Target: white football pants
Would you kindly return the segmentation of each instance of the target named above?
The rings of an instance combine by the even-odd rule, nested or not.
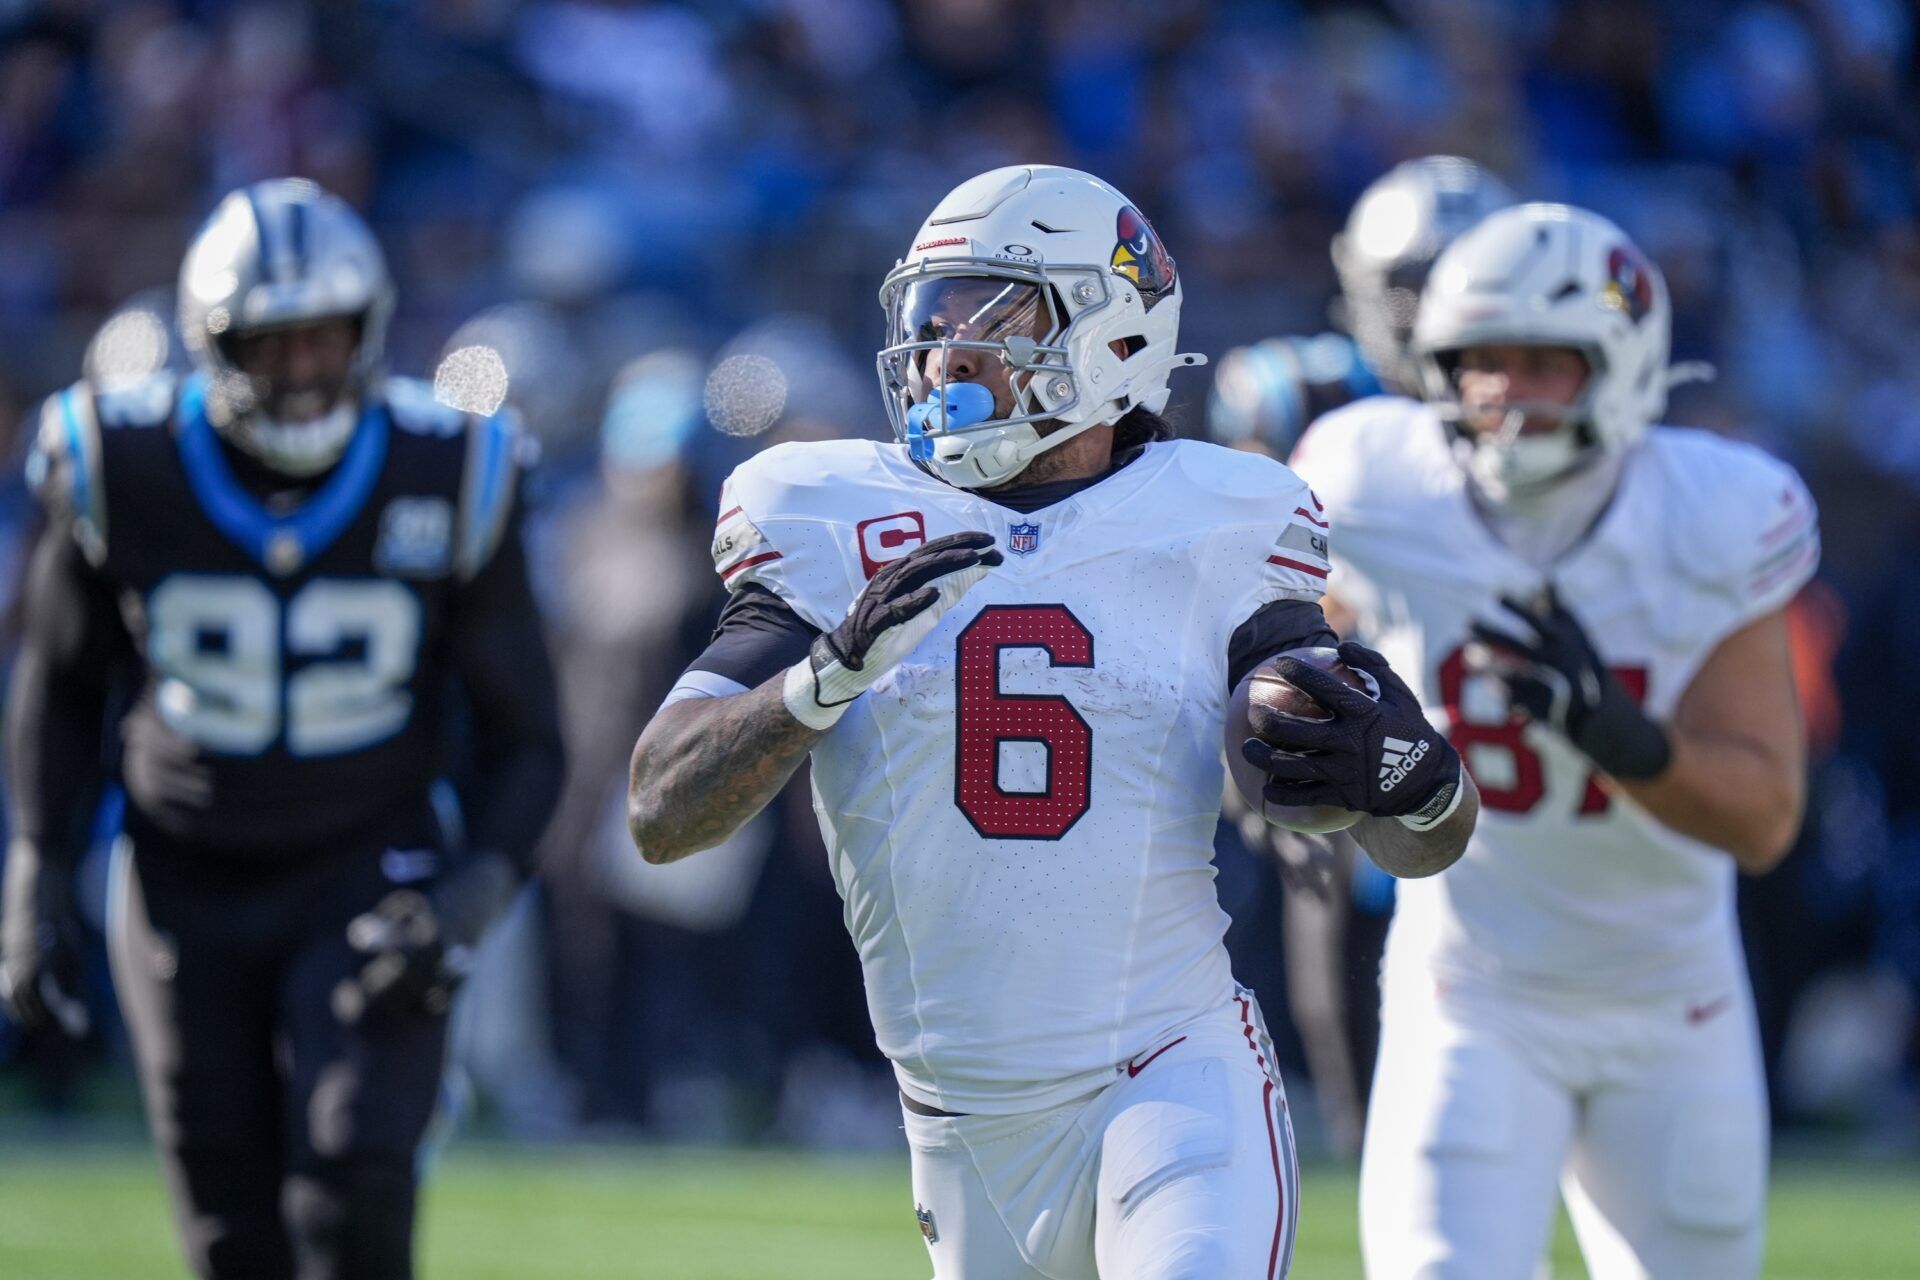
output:
[[[1534,1280],[1551,1238],[1557,1188],[1562,1192],[1593,1280],[1746,1280],[1758,1274],[1762,1257],[1769,1120],[1756,1025],[1744,972],[1685,998],[1604,1001],[1532,998],[1478,983],[1443,983],[1410,967],[1386,980],[1381,1048],[1364,1139],[1360,1225],[1369,1280]]]
[[[1267,1034],[1251,992],[1241,991],[1231,1002],[1173,1031],[1116,1068],[1114,1082],[1092,1094],[1052,1109],[1020,1114],[931,1117],[903,1111],[911,1150],[913,1190],[937,1280],[1276,1280],[1289,1270],[1298,1209],[1298,1173],[1285,1097]]]

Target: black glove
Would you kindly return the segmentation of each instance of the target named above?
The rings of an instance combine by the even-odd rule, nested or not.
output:
[[[1399,817],[1421,830],[1451,811],[1460,783],[1460,758],[1450,743],[1427,722],[1418,699],[1380,655],[1351,641],[1338,646],[1339,657],[1349,667],[1373,676],[1381,692],[1378,700],[1295,658],[1280,658],[1275,665],[1277,672],[1333,714],[1331,721],[1276,720],[1262,729],[1274,742],[1249,737],[1242,747],[1245,758],[1270,776],[1263,794],[1269,803],[1287,806],[1330,805],[1383,817]]]
[[[445,1015],[472,962],[472,953],[489,927],[511,904],[521,882],[518,873],[502,854],[477,854],[427,892],[404,888],[389,893],[370,911],[355,917],[348,925],[347,940],[354,949],[368,957],[354,977],[339,982],[332,995],[332,1010],[347,1025],[400,1016]]]
[[[823,731],[836,723],[843,710],[897,664],[932,631],[946,611],[1003,559],[992,534],[972,531],[942,536],[883,566],[866,585],[839,626],[815,639],[807,660],[790,669],[783,692],[784,703],[799,722]]]
[[[48,865],[37,848],[21,841],[11,847],[4,869],[4,908],[0,912],[0,1004],[23,1031],[31,1033],[52,1025],[73,1039],[85,1038],[90,1026],[88,1010],[79,996],[84,954],[82,936],[72,901],[72,869]]]
[[[1510,630],[1477,620],[1471,630],[1478,643],[1468,647],[1467,660],[1471,669],[1492,675],[1506,686],[1510,702],[1531,718],[1559,732],[1602,771],[1614,777],[1633,780],[1653,778],[1665,770],[1671,758],[1671,745],[1665,730],[1646,715],[1601,659],[1579,622],[1550,588],[1531,606],[1508,596],[1500,601],[1513,616]]]

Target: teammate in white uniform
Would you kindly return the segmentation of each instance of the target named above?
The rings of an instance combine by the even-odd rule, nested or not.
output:
[[[939,1280],[1274,1277],[1287,1271],[1299,1198],[1285,1099],[1256,1003],[1230,974],[1211,863],[1229,693],[1266,656],[1330,638],[1317,604],[1329,562],[1317,501],[1283,464],[1162,436],[1167,372],[1199,358],[1176,353],[1180,289],[1172,258],[1127,199],[1089,174],[1018,166],[963,183],[938,206],[881,292],[890,328],[879,371],[899,444],[848,441],[777,446],[740,467],[724,488],[713,554],[731,595],[712,646],[685,676],[636,746],[630,801],[634,839],[649,861],[668,861],[717,842],[766,803],[810,752],[815,800],[864,976],[878,1043],[896,1066],[911,1147],[918,1214]],[[1281,769],[1308,779],[1272,787],[1307,804],[1325,797],[1323,775],[1372,779],[1384,735],[1425,736],[1439,747],[1401,790],[1340,792],[1371,814],[1357,829],[1405,867],[1425,872],[1457,857],[1474,811],[1456,757],[1407,695],[1345,708],[1336,722],[1356,743]]]
[[[1429,401],[1365,400],[1314,425],[1294,459],[1339,522],[1333,591],[1448,730],[1479,784],[1486,812],[1464,858],[1443,876],[1403,886],[1387,949],[1383,1041],[1362,1157],[1362,1232],[1369,1276],[1529,1280],[1549,1238],[1559,1181],[1593,1276],[1725,1278],[1756,1275],[1762,1249],[1768,1118],[1753,1013],[1732,907],[1735,869],[1765,870],[1786,850],[1797,824],[1804,766],[1782,609],[1818,562],[1815,508],[1793,471],[1755,449],[1694,430],[1652,426],[1668,390],[1669,302],[1660,276],[1611,222],[1566,206],[1530,205],[1495,213],[1445,251],[1429,279],[1414,337]]]

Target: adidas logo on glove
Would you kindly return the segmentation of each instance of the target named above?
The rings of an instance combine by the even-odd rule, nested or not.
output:
[[[1383,757],[1379,773],[1380,781],[1379,787],[1383,793],[1391,790],[1410,772],[1429,751],[1429,742],[1423,739],[1416,743],[1388,736],[1383,739]]]

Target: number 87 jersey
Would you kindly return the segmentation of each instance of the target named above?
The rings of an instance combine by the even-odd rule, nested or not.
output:
[[[1045,1108],[1109,1083],[1118,1067],[1164,1032],[1226,1000],[1232,991],[1211,857],[1220,799],[1230,640],[1244,621],[1275,600],[1318,600],[1327,570],[1325,531],[1307,487],[1279,463],[1195,442],[1154,443],[1121,469],[1057,503],[1025,514],[924,475],[897,446],[845,441],[776,446],[739,468],[724,487],[714,549],[717,568],[731,591],[769,591],[815,629],[832,629],[879,566],[939,536],[972,529],[993,533],[1006,559],[952,609],[919,647],[860,698],[813,750],[814,799],[864,973],[877,1039],[912,1096],[949,1110],[980,1114]]]
[[[75,570],[106,631],[132,644],[142,676],[121,728],[130,817],[185,846],[237,857],[288,857],[364,835],[423,804],[442,759],[442,688],[482,619],[482,592],[505,610],[532,609],[510,520],[517,484],[516,435],[506,420],[473,418],[435,404],[424,384],[389,378],[369,400],[342,459],[311,491],[283,504],[244,485],[205,414],[200,378],[162,377],[100,394],[78,384],[46,402],[30,470],[41,495],[86,562]]]
[[[1446,729],[1479,787],[1482,813],[1465,855],[1441,876],[1401,884],[1388,965],[1419,964],[1443,979],[1488,978],[1559,990],[1649,996],[1684,992],[1738,971],[1731,857],[1665,827],[1612,790],[1564,737],[1524,719],[1496,680],[1474,672],[1465,652],[1471,625],[1505,595],[1529,600],[1550,580],[1623,685],[1656,720],[1669,720],[1697,671],[1726,636],[1785,605],[1818,565],[1819,539],[1813,502],[1792,469],[1754,448],[1695,430],[1655,426],[1621,461],[1619,479],[1605,510],[1576,544],[1545,570],[1508,548],[1478,515],[1438,414],[1416,401],[1377,396],[1325,416],[1304,435],[1293,462],[1323,496],[1340,527],[1331,591]]]

